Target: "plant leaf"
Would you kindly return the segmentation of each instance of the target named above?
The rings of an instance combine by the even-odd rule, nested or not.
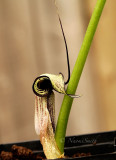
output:
[[[64,78],[62,74],[60,73],[59,75],[47,74],[43,74],[36,78],[33,84],[33,90],[36,95],[35,98],[35,130],[38,136],[39,135],[40,135],[40,139],[42,146],[43,144],[43,149],[45,154],[48,159],[52,159],[64,157],[64,154],[61,154],[61,153],[56,143],[55,138],[55,133],[54,135],[55,129],[55,112],[54,97],[53,89],[58,92],[73,97],[78,97],[80,96],[70,95],[65,92],[65,87]]]
[[[40,140],[43,147],[44,152],[47,158],[50,159],[60,158],[63,157],[63,156],[57,146],[54,136],[53,125],[51,124],[54,124],[54,118],[55,118],[53,109],[51,108],[55,105],[53,105],[54,93],[52,92],[49,96],[43,97],[36,96],[35,99],[35,129],[37,134],[40,135]],[[49,109],[51,110],[49,113]],[[50,105],[51,103],[52,105],[52,106]],[[51,116],[50,114],[51,112]]]

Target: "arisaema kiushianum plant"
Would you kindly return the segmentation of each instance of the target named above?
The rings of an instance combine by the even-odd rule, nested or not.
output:
[[[69,64],[68,51],[65,37],[61,21],[59,15],[58,15],[63,35],[66,48],[68,67],[68,78],[67,82],[64,82],[64,78],[61,72],[59,75],[47,74],[43,74],[36,78],[33,84],[33,90],[35,94],[35,129],[36,133],[40,136],[40,140],[43,147],[44,152],[47,159],[63,158],[64,156],[64,146],[65,140],[64,142],[66,130],[69,115],[72,103],[74,98],[80,96],[76,96],[75,93],[85,62],[95,33],[98,23],[104,7],[106,0],[97,0],[97,2],[94,10],[89,23],[83,42],[76,62],[72,73],[71,78],[70,77],[70,68]],[[64,94],[64,98],[62,104],[58,119],[57,125],[55,128],[55,110],[54,95],[54,91]],[[68,86],[66,90],[65,89],[65,85],[68,84]]]

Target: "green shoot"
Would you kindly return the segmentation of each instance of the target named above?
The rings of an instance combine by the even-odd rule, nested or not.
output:
[[[85,35],[81,48],[72,73],[66,92],[71,94],[75,94],[76,90],[77,87],[83,70],[86,60],[91,44],[97,27],[98,25],[99,20],[103,10],[106,0],[97,0],[97,2],[91,18]],[[64,152],[64,147],[66,131],[68,120],[70,112],[71,106],[72,106],[73,98],[69,97],[70,96],[65,95],[63,100],[61,108],[58,119],[55,136],[56,142],[59,148],[62,153]]]

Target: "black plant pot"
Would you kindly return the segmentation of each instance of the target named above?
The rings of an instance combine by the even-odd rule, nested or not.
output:
[[[90,134],[75,136],[66,137],[65,146],[65,155],[69,156],[70,158],[66,158],[67,160],[71,159],[69,160],[115,160],[116,158],[116,131],[109,131],[111,132],[106,132]],[[0,147],[0,152],[4,150],[5,151],[9,151],[11,150],[11,146],[15,144],[15,145],[27,147],[33,151],[35,155],[39,153],[41,155],[43,155],[42,147],[40,143],[40,141],[31,141],[27,142],[23,142],[10,144],[1,144]],[[80,155],[85,155],[81,157],[79,157],[71,158],[71,156],[75,154],[79,155],[77,154],[80,153]]]

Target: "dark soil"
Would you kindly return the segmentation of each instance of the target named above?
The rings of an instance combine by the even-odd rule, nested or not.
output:
[[[11,152],[8,152],[2,151],[0,155],[0,160],[44,160],[45,158],[46,157],[41,157],[41,156],[37,154],[37,155],[32,152],[33,151],[29,149],[21,146],[13,145],[11,148]]]
[[[45,156],[42,156],[38,154],[34,154],[33,151],[27,148],[20,146],[14,145],[11,147],[11,151],[10,152],[2,151],[0,155],[0,160],[45,160]],[[73,155],[72,154],[71,158],[80,157],[91,156],[91,153],[77,153]],[[67,158],[69,158],[69,156],[64,156]]]

